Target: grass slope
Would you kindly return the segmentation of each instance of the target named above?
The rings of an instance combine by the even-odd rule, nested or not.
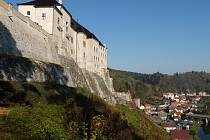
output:
[[[161,128],[157,125],[152,122],[144,113],[138,110],[132,110],[125,106],[119,105],[116,107],[119,112],[126,118],[131,125],[135,127],[142,136],[143,137],[146,139],[151,140],[155,139],[158,140],[158,139],[163,140],[170,139],[169,135]]]
[[[92,140],[106,140],[110,139],[123,140],[136,140],[147,139],[151,140],[160,139],[168,139],[167,134],[157,127],[145,117],[143,113],[131,111],[127,107],[119,106],[115,108],[108,105],[100,99],[92,94],[87,90],[79,88],[71,88],[54,84],[46,83],[9,82],[0,81],[0,104],[10,104],[10,112],[6,119],[1,119],[1,123],[5,124],[9,127],[6,132],[0,132],[1,139],[62,139],[66,140],[70,139],[79,140],[83,139]]]

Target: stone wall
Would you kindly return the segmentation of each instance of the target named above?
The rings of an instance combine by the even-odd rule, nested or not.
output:
[[[23,16],[12,8],[12,9],[4,13],[0,13],[0,42],[1,40],[0,47],[0,53],[6,54],[10,54],[20,56],[24,56],[30,58],[35,58],[42,61],[50,62],[59,64],[59,60],[57,55],[55,46],[50,36],[46,31],[42,30],[40,26],[37,25],[30,20],[26,17]]]

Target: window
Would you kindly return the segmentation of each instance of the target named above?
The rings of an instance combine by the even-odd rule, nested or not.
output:
[[[66,20],[66,32],[68,32],[68,22]]]
[[[86,47],[86,43],[87,42],[83,41],[83,47]]]
[[[27,15],[29,16],[30,15],[30,11],[27,11]]]
[[[73,49],[71,49],[71,55],[75,54],[74,53]]]
[[[60,18],[59,17],[57,21],[58,25],[59,25],[60,22]]]
[[[71,43],[73,44],[73,37],[69,38],[71,39]]]
[[[46,18],[46,13],[42,13],[42,20],[45,20]]]

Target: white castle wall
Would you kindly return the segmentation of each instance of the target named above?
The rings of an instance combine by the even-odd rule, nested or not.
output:
[[[20,6],[18,7],[18,11],[23,14],[23,15],[28,17],[33,21],[37,23],[39,23],[39,25],[41,25],[43,29],[47,31],[48,33],[52,34],[53,32],[53,10],[55,9],[51,8],[34,8],[33,6],[29,6],[25,5],[24,6]],[[40,16],[37,15],[42,15],[42,13],[46,13],[47,15],[45,19],[43,20],[44,17]],[[27,11],[30,11],[30,15],[27,15]]]
[[[85,69],[89,71],[94,72],[100,75],[100,76],[104,76],[104,72],[107,71],[107,48],[104,48],[106,47],[100,45],[99,41],[95,40],[93,36],[93,38],[87,37],[85,29],[81,29],[85,31],[81,31],[77,32],[71,28],[71,23],[72,17],[62,6],[58,6],[57,5],[58,9],[54,8],[46,8],[48,7],[42,8],[36,7],[35,9],[33,5],[19,5],[19,10],[23,15],[27,16],[27,11],[31,11],[31,15],[29,16],[32,21],[36,22],[42,26],[44,30],[45,30],[51,34],[52,34],[54,41],[56,45],[57,53],[64,56],[68,58],[73,58],[79,66],[80,68]],[[46,14],[46,18],[44,21],[41,16],[43,12],[44,13]]]
[[[35,58],[43,61],[55,63],[59,64],[59,60],[56,51],[54,43],[51,41],[51,37],[46,31],[42,29],[42,27],[37,25],[28,18],[24,16],[8,5],[7,7],[6,5],[4,12],[0,14],[0,22],[4,23],[4,26],[10,30],[12,34],[12,37],[15,38],[15,46],[11,46],[18,48],[19,52],[14,52],[15,54],[13,55],[25,56],[31,58]],[[0,47],[4,47],[4,52],[1,51],[0,53],[9,54],[13,48],[9,47],[7,48],[3,46],[0,46]],[[3,37],[6,34],[3,32],[0,33]],[[7,42],[7,38],[2,38],[5,39],[1,41]],[[2,3],[1,1],[1,5],[3,5]]]

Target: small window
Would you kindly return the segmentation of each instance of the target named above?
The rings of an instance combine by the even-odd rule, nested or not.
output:
[[[68,32],[68,22],[66,20],[66,32]]]
[[[57,21],[58,25],[59,25],[60,22],[60,18],[59,17]]]
[[[87,42],[83,41],[83,47],[86,47],[86,43]]]
[[[73,37],[71,37],[71,42],[73,45]]]
[[[42,20],[45,20],[46,18],[46,13],[42,13]]]
[[[30,11],[27,11],[27,15],[29,16],[30,15]]]
[[[74,53],[73,49],[71,49],[71,55],[75,54]]]

